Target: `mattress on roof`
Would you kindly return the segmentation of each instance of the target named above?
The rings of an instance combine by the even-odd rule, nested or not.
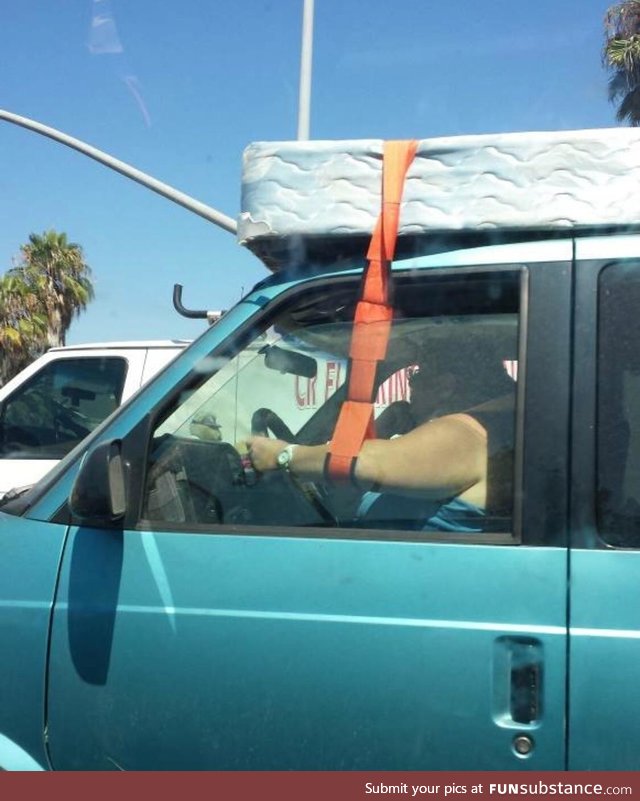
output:
[[[414,242],[443,241],[503,241],[524,236],[640,224],[640,130],[617,128],[576,131],[534,132],[420,139],[416,156],[408,171],[403,197],[398,247],[400,253]],[[258,142],[247,146],[243,159],[241,214],[238,223],[238,240],[274,269],[312,257],[330,259],[366,251],[366,243],[379,213],[383,139],[330,141]]]

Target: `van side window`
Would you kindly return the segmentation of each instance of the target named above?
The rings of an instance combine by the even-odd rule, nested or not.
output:
[[[625,547],[640,547],[640,313],[640,263],[618,263],[605,267],[599,275],[597,379],[597,522],[601,536],[610,544]]]
[[[5,399],[0,408],[0,453],[4,459],[60,459],[85,437],[120,404],[127,368],[126,360],[119,357],[64,358],[51,361]]]
[[[488,431],[488,485],[479,502],[453,497],[435,499],[419,492],[389,492],[318,476],[301,478],[280,468],[256,474],[246,450],[247,439],[256,434],[304,445],[325,445],[331,438],[346,390],[354,308],[358,297],[358,280],[346,278],[293,294],[238,353],[207,358],[158,421],[150,444],[142,525],[156,529],[196,525],[259,527],[341,528],[358,537],[357,530],[408,532],[415,538],[429,532],[469,536],[512,532],[515,407],[520,291],[520,271],[506,270],[480,273],[396,277],[394,287],[394,320],[385,360],[378,367],[374,407],[378,439],[398,438],[429,420],[449,414],[472,415],[471,426]]]

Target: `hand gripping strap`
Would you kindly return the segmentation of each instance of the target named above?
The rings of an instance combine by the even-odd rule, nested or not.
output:
[[[356,307],[350,350],[350,361],[347,391],[347,400],[343,403],[329,447],[325,467],[326,476],[333,479],[348,479],[355,468],[355,462],[364,440],[375,436],[373,405],[375,398],[375,380],[378,363],[385,359],[394,311],[389,299],[390,264],[394,256],[399,225],[400,206],[406,174],[417,150],[417,140],[406,141],[389,141],[384,143],[382,174],[382,206],[367,253],[368,264],[363,277],[361,298]]]

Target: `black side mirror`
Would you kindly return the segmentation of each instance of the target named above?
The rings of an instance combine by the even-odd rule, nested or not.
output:
[[[126,499],[124,467],[121,454],[121,444],[118,439],[99,444],[86,455],[73,485],[69,501],[70,510],[74,518],[85,524],[104,527],[116,523],[124,517],[126,510]]]

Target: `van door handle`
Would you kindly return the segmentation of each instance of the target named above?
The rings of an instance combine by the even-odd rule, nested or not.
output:
[[[540,719],[542,714],[542,697],[543,665],[541,644],[534,640],[516,640],[511,641],[510,688],[510,715],[513,722],[525,725],[532,724]]]

